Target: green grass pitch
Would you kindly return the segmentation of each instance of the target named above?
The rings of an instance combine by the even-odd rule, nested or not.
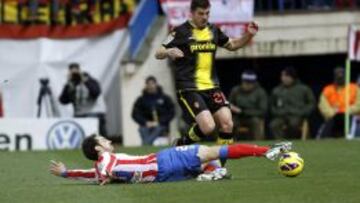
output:
[[[181,182],[149,184],[123,185],[118,184],[108,185],[102,187],[81,182],[72,181],[55,177],[48,173],[49,160],[53,159],[63,161],[70,168],[84,168],[91,167],[92,163],[84,159],[80,151],[25,152],[0,152],[0,202],[46,202],[50,203],[57,202],[114,202],[123,203],[132,202],[136,203],[141,202],[171,203],[175,202],[188,203],[194,202],[199,203],[208,203],[212,202],[221,203],[229,202],[260,203],[296,203],[317,202],[332,203],[360,202],[360,141],[326,140],[320,141],[294,142],[295,150],[301,154],[305,161],[305,170],[299,177],[293,178],[284,177],[278,174],[276,168],[276,162],[271,162],[265,159],[255,158],[228,161],[227,166],[233,175],[233,179],[214,182],[197,182],[193,180]],[[142,148],[118,148],[126,153],[141,154],[155,151],[159,148],[144,147]],[[260,144],[268,144],[267,141]]]

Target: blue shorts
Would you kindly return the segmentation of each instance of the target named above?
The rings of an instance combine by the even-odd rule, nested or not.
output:
[[[199,157],[197,156],[199,148],[199,145],[190,145],[188,146],[183,146],[170,148],[162,150],[157,153],[158,171],[156,181],[161,182],[178,181],[193,178],[197,176],[201,171],[201,162]]]

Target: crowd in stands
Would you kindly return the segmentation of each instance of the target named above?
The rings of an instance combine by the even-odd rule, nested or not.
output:
[[[255,0],[255,11],[263,12],[264,11],[278,11],[282,12],[286,10],[327,10],[350,9],[355,9],[360,7],[360,1],[358,0]]]
[[[0,21],[1,24],[13,23],[24,24],[39,24],[62,25],[82,24],[93,23],[97,21],[104,21],[107,19],[112,18],[131,13],[133,11],[135,4],[135,0],[106,0],[102,1],[98,0],[26,0],[12,1],[0,1],[0,6],[2,9]],[[12,22],[5,20],[8,18],[12,18]]]

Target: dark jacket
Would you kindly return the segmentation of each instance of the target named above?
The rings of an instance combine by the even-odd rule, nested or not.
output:
[[[92,113],[105,113],[106,108],[104,102],[102,97],[101,99],[101,88],[99,83],[93,78],[85,72],[84,77],[88,78],[83,82],[75,83],[70,80],[65,85],[59,98],[59,101],[63,104],[73,104],[75,116],[85,115]]]
[[[281,84],[274,89],[272,93],[270,107],[271,105],[271,112],[273,116],[277,117],[290,116],[305,117],[309,116],[315,107],[315,98],[313,93],[311,89],[307,86],[303,84],[299,81],[295,81],[292,85],[288,87]]]
[[[174,105],[170,97],[163,93],[162,88],[158,86],[158,90],[157,94],[150,94],[144,91],[142,95],[138,97],[133,107],[132,113],[132,117],[140,126],[145,126],[147,121],[154,121],[156,118],[161,125],[167,127],[172,119],[173,119],[175,114]]]
[[[65,85],[59,98],[59,101],[63,104],[67,104],[72,103],[76,105],[76,85],[70,81],[67,81],[69,82]],[[88,89],[89,93],[89,98],[87,99],[95,100],[97,99],[101,92],[101,89],[99,83],[93,78],[88,74],[86,72],[85,74],[88,79],[83,83],[86,88]]]
[[[240,85],[234,87],[231,92],[229,96],[229,99],[230,103],[236,106],[242,110],[242,113],[238,116],[255,117],[264,117],[266,113],[268,104],[267,100],[267,96],[265,91],[260,85],[256,84],[256,86],[253,90],[248,92],[243,90]]]

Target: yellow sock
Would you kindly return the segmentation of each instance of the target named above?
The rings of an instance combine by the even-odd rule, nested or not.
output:
[[[217,140],[217,144],[220,145],[226,145],[233,144],[234,143],[234,139],[233,138],[227,139],[219,138],[218,136]]]

